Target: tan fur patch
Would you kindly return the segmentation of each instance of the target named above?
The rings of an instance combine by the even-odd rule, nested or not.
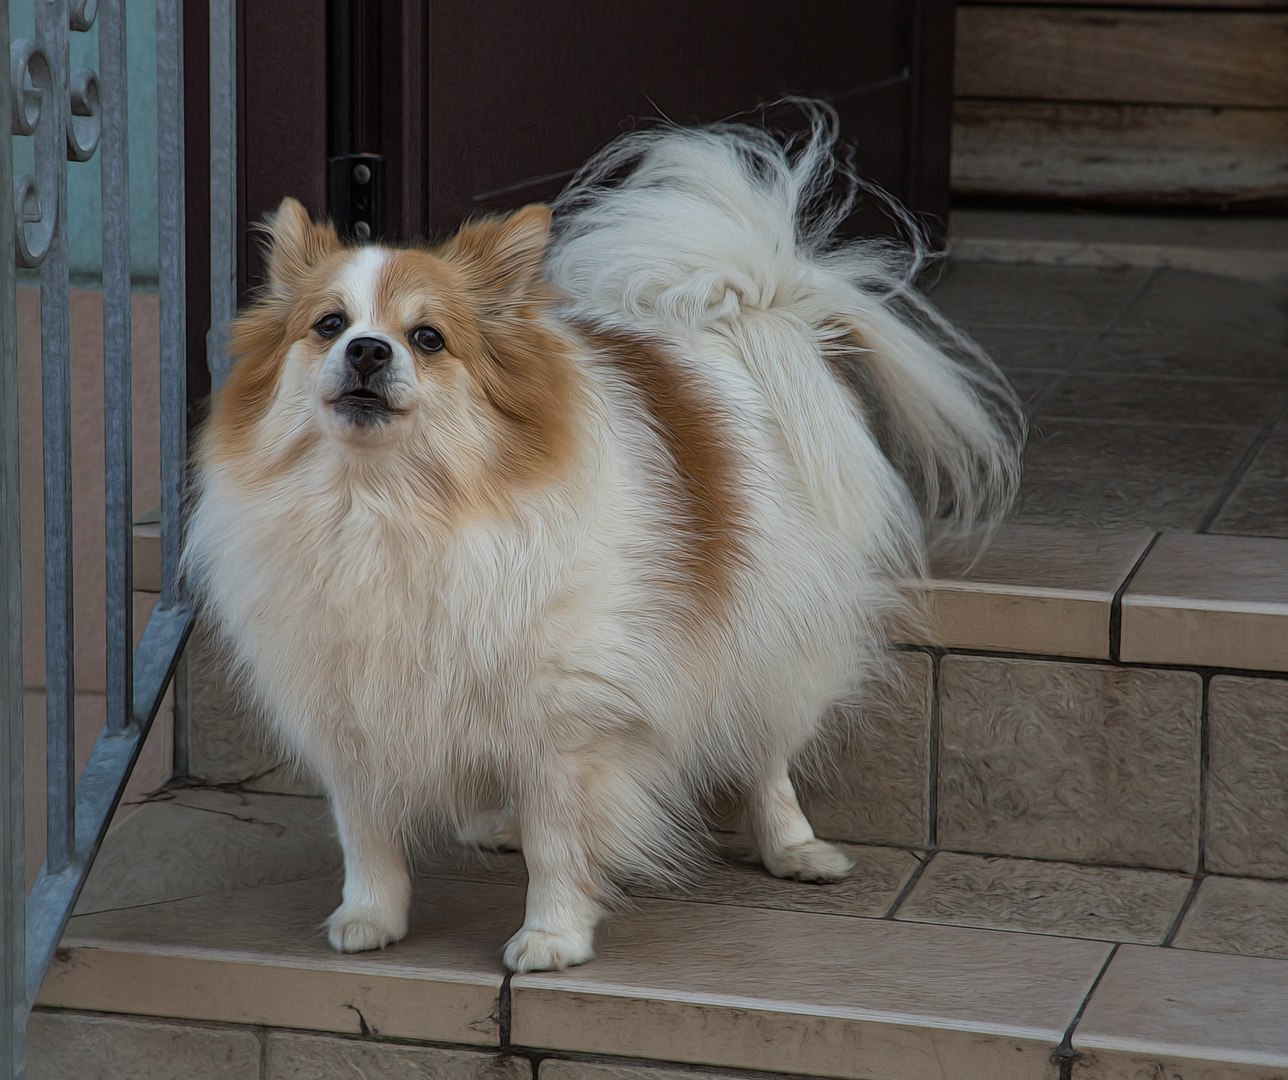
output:
[[[446,339],[445,359],[462,363],[501,427],[495,438],[498,457],[487,480],[486,500],[503,496],[515,487],[549,479],[561,472],[573,452],[573,420],[581,395],[567,343],[551,332],[541,318],[550,299],[541,291],[510,295],[502,306],[494,295],[472,280],[471,266],[456,255],[450,240],[445,255],[412,249],[393,252],[382,273],[377,292],[376,315],[383,325],[403,324],[408,334],[419,325],[434,326]],[[396,313],[409,296],[424,298],[419,313],[411,318]],[[429,364],[442,362],[430,357]]]
[[[728,421],[717,405],[687,378],[677,363],[656,342],[616,329],[584,324],[580,327],[590,341],[636,391],[675,467],[679,497],[679,524],[685,534],[681,566],[685,581],[692,590],[699,611],[708,618],[718,618],[731,600],[735,570],[743,558],[746,511],[738,488],[734,450],[724,436]]]

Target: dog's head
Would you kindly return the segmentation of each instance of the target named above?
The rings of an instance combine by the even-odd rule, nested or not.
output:
[[[298,201],[286,199],[267,223],[267,284],[260,298],[230,325],[230,346],[237,363],[214,408],[206,451],[216,459],[238,459],[260,471],[324,455],[370,474],[388,470],[409,472],[458,493],[520,481],[550,467],[563,450],[571,389],[567,346],[546,314],[549,298],[540,281],[551,216],[543,205],[469,224],[438,249],[346,246],[329,225],[314,224]]]

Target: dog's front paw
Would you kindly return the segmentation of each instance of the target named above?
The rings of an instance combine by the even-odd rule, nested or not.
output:
[[[516,973],[562,969],[586,962],[593,958],[593,931],[582,934],[559,933],[538,929],[524,927],[510,939],[503,951],[503,959],[507,968]]]
[[[333,948],[341,952],[357,952],[383,948],[405,936],[407,929],[407,915],[396,915],[371,905],[358,905],[342,904],[327,920],[328,939]]]
[[[763,859],[766,869],[775,877],[795,879],[806,882],[833,882],[846,878],[854,870],[854,863],[838,848],[823,841],[812,839],[798,844],[765,854]]]

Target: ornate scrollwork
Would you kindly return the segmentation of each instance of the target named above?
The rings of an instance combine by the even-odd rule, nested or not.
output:
[[[69,7],[69,29],[78,32],[85,32],[91,29],[96,19],[98,0],[70,0]]]
[[[85,162],[91,159],[97,148],[101,131],[101,113],[99,87],[96,73],[90,69],[78,69],[70,74],[70,109],[67,128],[67,155],[69,161]],[[78,118],[84,121],[78,124]]]
[[[44,160],[38,152],[34,177],[27,173],[14,178],[15,258],[20,267],[34,269],[42,265],[57,235],[59,172],[60,164]],[[10,64],[11,100],[11,133],[16,136],[34,136],[47,114],[57,115],[61,110],[48,108],[54,85],[52,66],[41,41],[21,40],[11,44]],[[91,69],[80,69],[69,73],[65,141],[67,160],[77,162],[89,161],[97,150],[103,125],[98,77]],[[97,18],[98,0],[69,0],[67,11],[69,31],[84,32],[90,30]],[[63,42],[63,63],[67,59]]]
[[[43,109],[44,100],[52,85],[52,76],[48,60],[35,41],[27,39],[14,41],[11,46],[10,62],[12,127],[12,135],[27,136],[33,134],[39,124]]]
[[[19,267],[35,269],[44,261],[54,240],[57,210],[57,178],[54,170],[37,166],[39,181],[28,173],[14,177],[15,257]],[[34,40],[20,40],[12,43],[10,61],[11,101],[11,133],[16,136],[31,136],[40,125],[52,86],[52,73],[47,57]]]

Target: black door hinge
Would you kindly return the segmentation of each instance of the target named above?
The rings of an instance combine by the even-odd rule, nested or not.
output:
[[[387,227],[387,163],[384,155],[361,153],[335,157],[328,159],[328,200],[333,223],[344,238],[361,242],[384,238]]]

